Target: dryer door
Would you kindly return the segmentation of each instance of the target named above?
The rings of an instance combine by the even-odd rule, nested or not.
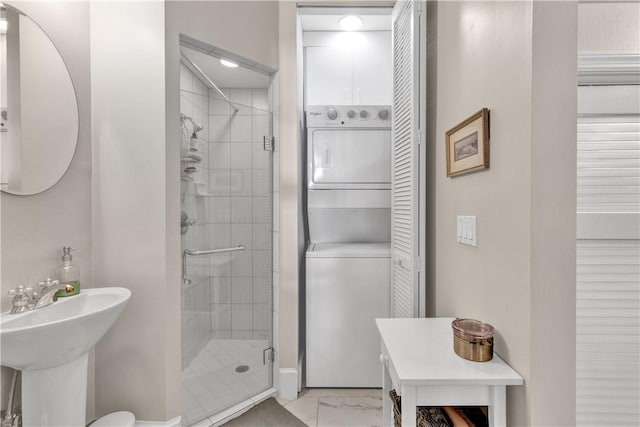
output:
[[[308,148],[308,188],[313,189],[390,189],[390,172],[391,138],[389,129],[352,129],[309,129],[308,140],[310,144]]]

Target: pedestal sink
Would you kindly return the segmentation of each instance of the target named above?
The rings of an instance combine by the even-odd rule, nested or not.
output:
[[[47,307],[18,314],[0,313],[0,364],[22,371],[22,414],[24,427],[85,427],[88,353],[112,326],[124,308],[131,295],[129,289],[114,287],[82,290],[79,295],[60,299]]]

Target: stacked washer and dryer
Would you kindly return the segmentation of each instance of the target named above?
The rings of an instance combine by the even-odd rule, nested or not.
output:
[[[307,138],[307,209],[309,232],[309,245],[306,256],[306,387],[381,387],[379,339],[373,319],[389,317],[390,305],[390,233],[391,114],[390,106],[310,106],[306,113]]]

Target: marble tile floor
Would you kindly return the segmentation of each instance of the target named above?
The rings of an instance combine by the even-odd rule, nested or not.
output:
[[[298,399],[289,401],[279,400],[282,405],[310,427],[376,427],[382,425],[382,389],[327,389],[315,388],[313,389],[303,389],[299,395]]]
[[[268,347],[267,340],[211,339],[182,372],[182,388],[181,392],[182,406],[182,425],[191,425],[195,423],[232,406],[265,390],[270,386],[269,377],[270,364],[263,365],[263,350]],[[250,368],[245,372],[236,372],[236,368],[241,365],[245,365]]]

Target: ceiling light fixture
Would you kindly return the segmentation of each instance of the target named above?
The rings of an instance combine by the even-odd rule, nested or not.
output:
[[[220,59],[220,63],[225,66],[231,68],[237,68],[238,66],[238,64],[231,61],[229,61],[225,59]]]
[[[339,19],[339,23],[341,28],[346,31],[354,31],[360,28],[363,22],[361,18],[357,16],[353,15],[347,15]]]

